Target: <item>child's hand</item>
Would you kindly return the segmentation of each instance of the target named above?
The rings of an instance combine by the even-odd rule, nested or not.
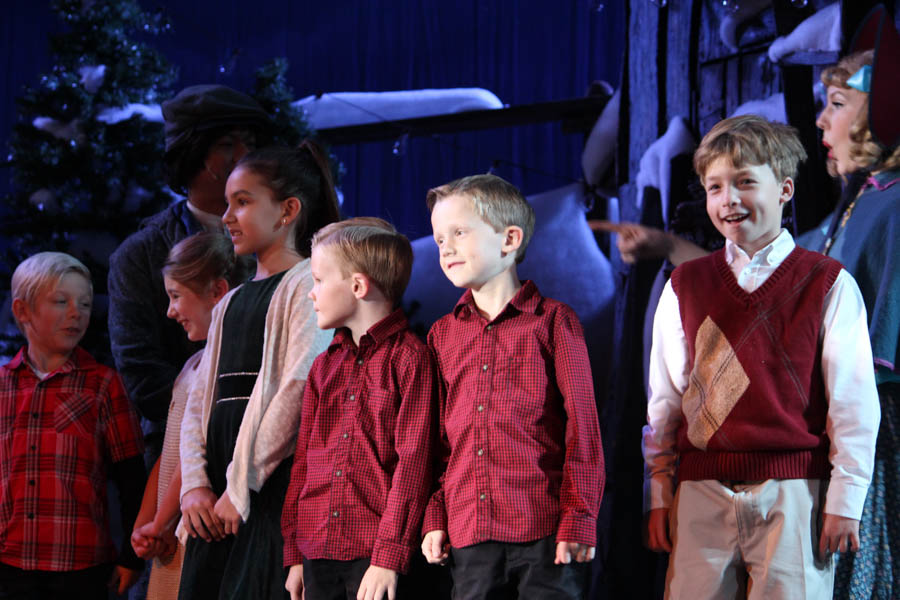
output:
[[[427,561],[432,564],[445,564],[449,556],[449,548],[447,532],[442,530],[433,530],[426,534],[421,547],[424,555]]]
[[[651,509],[646,515],[645,534],[646,532],[645,545],[651,550],[657,552],[671,552],[672,550],[669,533],[669,508]]]
[[[149,559],[159,555],[164,548],[165,544],[157,537],[146,531],[147,525],[144,525],[132,532],[131,539],[131,545],[138,557],[144,559]]]
[[[215,513],[224,524],[224,528],[225,534],[237,535],[239,527],[243,521],[239,513],[230,500],[228,493],[224,492],[214,507]]]
[[[111,575],[108,585],[109,588],[117,590],[117,595],[121,596],[133,585],[136,583],[141,574],[141,570],[133,570],[120,565],[116,565]],[[72,591],[77,593],[77,590]]]
[[[285,584],[285,588],[290,594],[290,600],[305,600],[305,591],[303,583],[303,564],[291,565]]]
[[[857,551],[860,547],[859,532],[859,520],[826,513],[825,512],[822,530],[820,534],[819,547],[820,559],[825,560],[830,553],[835,552]]]
[[[567,564],[571,563],[573,556],[576,562],[589,562],[593,560],[595,556],[595,547],[584,544],[573,542],[557,542],[554,564]]]
[[[138,528],[132,535],[132,544],[134,547],[134,538],[137,536],[149,540],[147,547],[144,551],[146,555],[143,555],[135,546],[135,551],[138,556],[145,559],[156,557],[165,558],[174,554],[177,545],[177,541],[172,530],[161,526],[154,520]]]
[[[181,500],[181,507],[185,526],[188,533],[195,538],[199,536],[207,542],[214,540],[218,541],[224,538],[224,525],[213,509],[218,498],[210,488],[198,487],[187,492]]]
[[[381,600],[386,597],[390,600],[395,600],[398,576],[396,571],[380,567],[371,564],[366,571],[362,579],[356,596],[357,600]]]

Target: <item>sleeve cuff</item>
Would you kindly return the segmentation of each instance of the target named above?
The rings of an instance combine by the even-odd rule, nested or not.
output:
[[[585,514],[579,514],[570,513],[562,515],[556,537],[557,542],[569,542],[585,544],[591,546],[596,546],[596,518]]]
[[[399,573],[406,573],[408,570],[412,552],[412,548],[406,545],[376,539],[374,545],[370,564],[380,567],[393,570]]]
[[[860,520],[861,518],[868,488],[836,481],[833,479],[829,482],[823,479],[822,483],[828,485],[825,504],[824,512],[838,516]]]
[[[295,539],[291,538],[292,539],[285,539],[283,547],[283,567],[288,568],[294,565],[302,564],[303,560],[302,552],[299,549]]]
[[[643,491],[643,512],[646,513],[653,509],[668,508],[672,505],[674,496],[673,492],[674,484],[664,476],[657,476],[652,478],[644,480]]]
[[[423,521],[422,530],[423,538],[428,532],[437,530],[448,531],[447,518],[443,503],[432,501],[427,505]]]

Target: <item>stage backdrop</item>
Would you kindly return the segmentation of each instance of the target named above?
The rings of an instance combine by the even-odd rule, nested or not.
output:
[[[624,9],[622,0],[478,0],[441,2],[434,0],[332,0],[327,2],[302,0],[259,0],[251,3],[228,0],[141,0],[144,10],[162,9],[170,16],[175,33],[147,39],[181,70],[177,87],[214,81],[247,91],[253,84],[255,68],[273,57],[285,56],[291,62],[288,77],[297,98],[317,92],[398,90],[402,89],[479,86],[492,90],[505,103],[513,105],[583,96],[591,80],[604,79],[618,87],[624,34]],[[558,123],[410,140],[399,155],[392,153],[394,141],[335,147],[348,172],[343,180],[344,210],[349,215],[377,215],[391,220],[411,238],[431,234],[423,197],[430,187],[467,174],[487,171],[495,160],[501,160],[494,172],[521,186],[527,194],[558,187],[580,177],[581,135],[563,136]],[[52,67],[46,34],[64,27],[51,12],[47,0],[11,0],[0,23],[0,54],[3,66],[0,106],[0,142],[6,157],[6,143],[15,115],[15,99],[24,84],[33,84]],[[0,173],[0,194],[9,190],[9,170]]]

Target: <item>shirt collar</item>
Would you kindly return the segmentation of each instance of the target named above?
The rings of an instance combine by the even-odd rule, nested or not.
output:
[[[187,199],[186,206],[190,212],[206,231],[222,231],[224,227],[221,216],[201,210]]]
[[[796,245],[791,235],[786,229],[782,229],[780,234],[769,244],[757,252],[751,259],[747,256],[746,252],[731,241],[726,239],[725,248],[725,256],[727,264],[730,265],[737,259],[739,255],[747,261],[747,263],[753,262],[771,265],[780,264],[790,253],[794,249]]]
[[[509,305],[520,312],[536,313],[542,297],[535,283],[531,280],[525,280],[520,288],[500,314],[506,311]],[[455,306],[453,310],[454,316],[458,318],[465,315],[461,313],[474,314],[479,314],[471,290],[467,289]]]
[[[863,187],[864,190],[869,187],[873,187],[879,191],[883,191],[900,182],[900,171],[894,170],[888,170],[869,177]]]
[[[96,362],[87,351],[78,346],[74,350],[65,363],[52,373],[73,371],[74,370],[88,368]],[[11,370],[16,370],[22,368],[28,369],[30,373],[31,368],[26,359],[27,351],[27,343],[18,352],[10,362],[5,366]]]
[[[368,329],[368,331],[360,338],[360,348],[369,344],[377,345],[396,334],[408,328],[408,322],[402,309],[398,308]],[[355,346],[352,338],[352,334],[349,328],[343,327],[337,330],[333,339],[329,346],[329,350],[347,345],[351,346]]]

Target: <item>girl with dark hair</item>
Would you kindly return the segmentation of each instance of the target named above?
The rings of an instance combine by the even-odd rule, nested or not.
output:
[[[185,600],[228,598],[274,598],[286,595],[280,520],[300,418],[300,399],[312,360],[330,344],[333,330],[319,331],[309,294],[313,284],[309,263],[310,240],[317,229],[340,218],[327,160],[318,146],[307,141],[297,149],[269,148],[252,152],[241,160],[228,178],[226,188],[227,210],[222,218],[237,255],[256,256],[256,278],[226,295],[213,311],[207,346],[199,368],[199,381],[190,394],[181,431],[182,488],[181,503],[184,527],[191,538],[187,543],[179,597]]]

